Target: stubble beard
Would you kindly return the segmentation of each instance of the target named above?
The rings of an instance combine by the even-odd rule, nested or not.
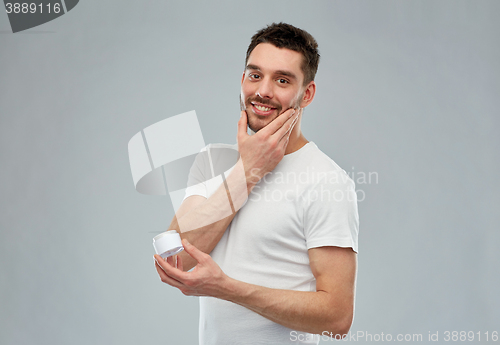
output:
[[[255,134],[260,130],[266,126],[288,109],[293,108],[298,109],[303,95],[297,98],[290,107],[282,111],[283,107],[279,104],[270,102],[258,96],[251,96],[246,99],[243,104],[241,92],[239,97],[240,103],[240,108],[242,111],[245,110],[247,114],[248,126]],[[255,102],[270,106],[276,109],[278,114],[271,118],[268,116],[267,123],[263,125],[257,123],[258,119],[256,119],[257,115],[253,113],[251,109],[252,105],[251,102]]]

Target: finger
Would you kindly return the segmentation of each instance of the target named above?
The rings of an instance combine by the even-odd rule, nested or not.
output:
[[[263,133],[259,135],[264,135],[268,136],[273,134],[281,128],[293,115],[297,113],[297,111],[292,108],[289,108],[284,112],[277,117],[266,126],[258,132],[256,134]]]
[[[171,277],[180,282],[183,282],[186,278],[185,274],[187,273],[182,271],[181,271],[167,263],[163,260],[162,261],[160,255],[155,255],[156,262],[167,275]]]
[[[272,134],[279,138],[278,142],[279,141],[281,141],[286,138],[289,137],[298,119],[298,115],[297,112],[294,116],[290,117],[282,127],[274,134]]]
[[[175,267],[174,257],[172,256],[168,257],[167,256],[166,262],[167,260],[167,263],[174,267]]]
[[[179,255],[177,255],[177,260],[176,264],[178,269],[182,271],[185,271],[183,270],[183,266],[182,257]]]
[[[247,136],[248,136],[247,129],[248,124],[247,121],[247,114],[245,110],[242,110],[240,116],[240,118],[238,122],[238,127],[237,140],[239,141]]]
[[[203,261],[205,258],[206,254],[202,252],[197,248],[193,245],[189,243],[186,239],[183,239],[182,242],[184,249],[187,253],[189,255],[194,258],[197,262]]]
[[[289,140],[289,134],[287,137],[286,135],[283,137],[287,138],[281,141],[281,142],[283,146],[282,148],[284,152],[285,150],[286,152],[286,148],[288,144]]]
[[[156,261],[155,266],[155,267],[161,279],[161,281],[166,283],[167,284],[180,289],[184,287],[184,286],[185,285],[180,282],[167,275],[163,270],[158,264]]]

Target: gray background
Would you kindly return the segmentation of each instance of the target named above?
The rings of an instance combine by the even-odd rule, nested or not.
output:
[[[71,12],[53,21],[19,34],[11,34],[6,13],[0,12],[0,344],[197,344],[198,302],[161,283],[153,266],[152,236],[166,229],[174,213],[168,197],[143,196],[134,190],[127,153],[127,141],[142,128],[174,115],[195,109],[206,141],[235,143],[239,107],[237,99],[246,48],[253,32],[274,21],[285,21],[309,31],[319,42],[322,57],[317,78],[318,95],[303,117],[303,133],[349,173],[377,172],[379,181],[356,185],[367,196],[359,203],[360,227],[356,313],[352,331],[364,331],[374,334],[424,334],[451,331],[500,331],[499,228],[499,146],[500,40],[499,1],[344,1],[202,2],[91,0],[81,1]]]

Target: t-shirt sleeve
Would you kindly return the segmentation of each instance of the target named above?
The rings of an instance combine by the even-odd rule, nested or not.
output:
[[[199,195],[208,198],[207,180],[211,178],[210,171],[210,165],[207,148],[205,146],[195,158],[189,172],[187,186],[183,200],[183,201],[190,196],[195,195]]]
[[[345,172],[332,171],[327,174],[327,178],[315,184],[305,192],[304,199],[304,231],[306,239],[307,249],[326,246],[350,247],[356,252],[358,252],[358,240],[359,222],[357,204],[357,197],[354,183]]]

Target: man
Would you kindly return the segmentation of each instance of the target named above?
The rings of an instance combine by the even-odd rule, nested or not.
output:
[[[300,343],[317,344],[320,335],[341,337],[349,331],[353,319],[357,257],[358,214],[354,183],[341,168],[304,137],[300,128],[303,111],[314,99],[316,88],[314,80],[319,60],[316,40],[306,32],[287,24],[280,23],[268,26],[254,35],[247,52],[245,69],[241,82],[241,116],[238,123],[237,148],[240,155],[232,170],[228,171],[224,182],[213,187],[200,172],[203,162],[198,162],[190,174],[191,187],[169,228],[180,231],[186,251],[165,261],[156,255],[156,268],[162,281],[180,290],[186,295],[200,296],[200,344],[283,344]],[[232,212],[221,217],[220,210],[227,208],[228,196]],[[247,135],[247,126],[253,131],[253,135]]]

